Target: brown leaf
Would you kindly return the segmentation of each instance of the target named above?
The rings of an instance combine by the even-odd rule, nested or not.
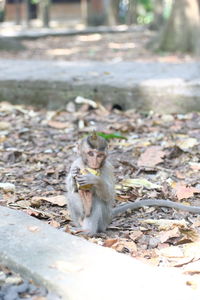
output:
[[[134,241],[141,237],[143,234],[141,231],[138,230],[133,232],[128,236],[130,237],[132,241]]]
[[[179,237],[181,235],[180,232],[179,228],[177,227],[173,228],[172,230],[164,231],[163,233],[163,231],[159,233],[157,237],[158,237],[161,243],[163,243],[167,241],[171,238],[175,237]]]
[[[50,120],[49,122],[48,120],[48,125],[51,127],[58,129],[65,129],[71,127],[71,124],[66,122],[62,122]]]
[[[31,200],[36,202],[42,200],[49,202],[56,205],[61,206],[61,207],[66,205],[66,200],[65,196],[61,195],[57,195],[59,196],[44,197],[40,196],[42,197],[38,196],[40,197],[37,196],[32,198],[33,199]]]
[[[108,239],[104,241],[103,246],[107,247],[111,247],[116,243],[118,242],[118,239]]]
[[[179,199],[177,200],[186,199],[194,196],[195,193],[200,193],[200,189],[192,187],[187,187],[185,183],[179,182],[181,183],[177,183],[174,189],[177,197]]]
[[[60,227],[60,223],[54,220],[51,220],[48,224],[55,228],[59,228]]]
[[[148,148],[147,149],[144,153],[142,153],[138,161],[138,165],[139,167],[144,166],[153,167],[158,164],[162,162],[163,160],[164,155],[165,157],[165,153],[166,152],[162,151],[162,148],[158,146],[152,146]]]

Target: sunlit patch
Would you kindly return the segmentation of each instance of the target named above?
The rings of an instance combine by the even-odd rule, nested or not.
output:
[[[132,49],[136,47],[136,44],[134,43],[114,43],[112,42],[108,44],[108,47],[112,49]]]
[[[56,49],[50,49],[46,51],[47,56],[48,55],[57,56],[69,55],[74,54],[79,52],[79,49],[77,48],[65,49],[67,48],[63,49],[60,48]]]
[[[91,34],[89,35],[85,35],[77,37],[77,40],[83,42],[87,42],[98,41],[102,39],[102,35],[100,34]]]

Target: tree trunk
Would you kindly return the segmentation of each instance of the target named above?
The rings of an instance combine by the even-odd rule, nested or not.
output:
[[[20,25],[21,23],[22,18],[21,9],[21,5],[20,0],[15,0],[15,19],[16,25]]]
[[[106,21],[106,14],[105,9],[104,0],[87,0],[87,25],[92,26],[96,26],[105,25]]]
[[[85,20],[86,18],[86,21],[87,25],[91,26],[110,25],[114,25],[118,24],[118,20],[119,4],[120,0],[81,0],[82,10],[82,15]]]
[[[138,1],[136,0],[129,0],[128,9],[127,13],[126,22],[129,25],[138,23],[137,22],[137,11]]]
[[[40,0],[39,5],[40,14],[40,18],[42,21],[43,27],[49,27],[50,15],[50,0]]]
[[[6,4],[5,0],[0,0],[0,22],[3,22],[4,21],[5,13],[5,2]]]
[[[164,2],[163,0],[154,0],[153,3],[154,13],[153,11],[154,15],[154,19],[150,26],[150,29],[153,30],[158,30],[163,24],[164,20],[163,16]]]
[[[174,0],[171,15],[166,25],[160,35],[159,41],[158,48],[163,51],[179,51],[184,53],[188,52],[196,54],[200,54],[200,22],[199,9],[197,0]]]
[[[106,8],[107,20],[107,24],[111,26],[116,25],[119,23],[119,6],[120,0],[106,0],[106,6],[105,10]]]

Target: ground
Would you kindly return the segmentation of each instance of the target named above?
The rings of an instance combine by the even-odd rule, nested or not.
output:
[[[137,27],[133,32],[98,34],[100,33],[85,35],[63,36],[48,37],[30,40],[27,39],[21,40],[21,44],[26,49],[19,51],[1,51],[1,58],[24,59],[64,60],[71,61],[87,60],[106,61],[149,61],[170,62],[174,63],[186,61],[192,61],[196,59],[188,54],[184,55],[180,53],[173,54],[165,53],[153,53],[148,46],[148,42],[157,34],[142,27]]]
[[[114,167],[116,180],[116,205],[129,201],[137,201],[148,198],[161,199],[168,199],[188,205],[200,206],[199,162],[200,144],[200,114],[196,112],[184,115],[180,114],[171,115],[117,110],[118,108],[104,107],[99,104],[95,107],[89,104],[76,105],[72,101],[64,111],[48,111],[44,109],[40,110],[34,107],[15,106],[3,101],[0,105],[0,149],[1,153],[0,162],[0,204],[22,210],[31,215],[67,232],[74,232],[67,209],[65,198],[65,177],[76,154],[76,142],[83,136],[95,128],[100,132],[120,134],[122,138],[112,137],[109,141],[110,145],[109,158]],[[193,275],[190,284],[195,286],[195,277],[198,273],[199,255],[198,251],[199,241],[200,219],[198,215],[166,208],[146,207],[133,212],[129,212],[115,218],[110,225],[106,233],[99,234],[92,238],[84,237],[94,242],[107,247],[112,247],[118,251],[156,265],[163,266],[183,267],[183,271]],[[23,40],[22,43],[27,49],[19,52],[1,52],[1,58],[83,60],[119,60],[167,61],[174,62],[189,61],[197,59],[188,55],[181,55],[155,54],[143,47],[153,34],[147,30],[130,33],[102,35],[98,34],[62,37],[52,37],[34,40]]]
[[[191,113],[187,115],[172,115],[142,114],[132,111],[126,111],[110,110],[101,106],[94,108],[86,104],[76,107],[71,103],[65,111],[54,112],[21,106],[13,106],[3,101],[0,105],[1,120],[0,124],[1,132],[1,156],[0,160],[1,204],[14,208],[23,210],[27,213],[67,232],[74,232],[65,202],[65,177],[76,154],[76,141],[95,127],[100,132],[109,133],[120,133],[122,138],[110,138],[110,144],[109,157],[114,167],[116,180],[116,206],[123,202],[151,198],[168,199],[190,205],[200,206],[199,163],[200,137],[199,133],[200,113]],[[195,247],[199,237],[200,216],[165,208],[146,207],[132,213],[127,213],[114,219],[107,232],[88,239],[96,243],[114,248],[119,251],[140,259],[144,259],[156,265],[179,265],[185,257],[184,250],[185,245]],[[180,258],[180,253],[172,259],[170,252],[178,249],[182,254]],[[199,259],[193,254],[187,258],[191,262]],[[8,186],[4,183],[14,184],[14,186]]]

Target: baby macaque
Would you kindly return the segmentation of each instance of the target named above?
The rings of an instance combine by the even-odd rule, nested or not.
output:
[[[79,154],[79,158],[75,160],[71,167],[69,174],[67,177],[66,181],[68,193],[68,206],[72,220],[77,227],[86,233],[92,235],[98,232],[104,232],[113,218],[117,215],[123,213],[128,210],[134,210],[146,206],[155,206],[168,207],[193,213],[200,214],[200,207],[188,206],[168,200],[148,199],[132,203],[132,202],[113,208],[112,207],[114,200],[114,178],[112,166],[107,159],[108,146],[105,139],[93,133],[93,135],[83,138],[78,147]]]
[[[68,193],[68,205],[71,217],[76,226],[89,234],[93,234],[105,231],[111,220],[112,214],[112,206],[114,199],[114,179],[112,166],[107,159],[108,146],[105,139],[93,133],[94,134],[83,139],[79,145],[78,149],[80,157],[73,163],[66,181]]]

